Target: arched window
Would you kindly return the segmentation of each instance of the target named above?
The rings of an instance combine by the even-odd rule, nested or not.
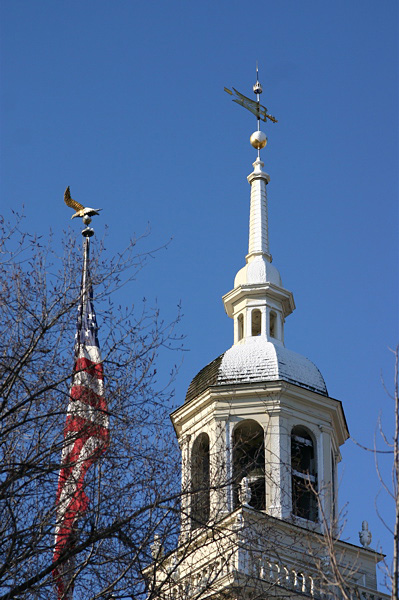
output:
[[[210,511],[210,486],[209,463],[209,436],[205,433],[201,433],[195,440],[193,444],[191,456],[191,528],[195,529],[206,523],[209,519]]]
[[[238,327],[238,341],[240,341],[244,336],[244,319],[243,314],[240,314],[237,319]]]
[[[276,338],[276,313],[274,312],[270,312],[270,324],[269,329],[270,337]]]
[[[262,427],[254,420],[246,420],[239,423],[235,428],[233,434],[233,481],[234,507],[238,506],[242,503],[246,503],[257,510],[265,510],[265,465],[264,432]],[[247,490],[246,495],[251,497],[243,498],[243,491],[246,486]]]
[[[318,516],[317,499],[316,495],[317,489],[317,478],[315,454],[315,449],[313,439],[309,432],[303,427],[297,426],[292,429],[291,436],[291,456],[292,478],[292,511],[294,515],[313,521],[317,521]]]
[[[252,327],[251,334],[253,336],[257,336],[261,334],[261,311],[258,309],[256,309],[252,311],[251,317],[252,321],[251,323]]]

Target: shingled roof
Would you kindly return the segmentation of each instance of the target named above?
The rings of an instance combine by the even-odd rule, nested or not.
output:
[[[210,386],[261,382],[283,380],[324,395],[328,395],[326,385],[318,368],[307,358],[286,348],[280,344],[274,344],[259,336],[247,339],[245,343],[233,345],[230,349],[203,368],[193,379],[186,394],[186,402],[198,396]]]
[[[209,387],[217,384],[218,380],[218,375],[220,367],[224,354],[222,354],[198,372],[191,382],[187,391],[185,401],[187,402],[199,395]]]

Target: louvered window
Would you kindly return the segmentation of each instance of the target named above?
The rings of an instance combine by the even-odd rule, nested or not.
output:
[[[250,490],[250,495],[249,506],[259,510],[265,510],[265,461],[264,438],[264,431],[260,424],[253,420],[244,420],[235,427],[233,434],[233,463],[234,507],[239,506],[241,502],[240,497],[240,490],[243,478],[247,478],[247,483]]]
[[[315,454],[315,447],[312,436],[304,427],[298,426],[293,428],[291,435],[291,458],[292,480],[292,511],[294,515],[313,521],[317,521],[318,516],[317,493],[317,478]]]
[[[210,480],[209,457],[209,437],[206,433],[202,433],[196,439],[193,444],[191,456],[191,524],[192,530],[200,527],[208,522],[210,513]]]

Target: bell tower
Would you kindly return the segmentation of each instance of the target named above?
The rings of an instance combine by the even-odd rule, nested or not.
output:
[[[295,309],[293,294],[283,286],[279,271],[272,262],[269,245],[267,187],[270,181],[260,154],[267,144],[266,135],[260,130],[258,117],[258,128],[249,140],[258,153],[249,177],[250,191],[249,241],[245,264],[236,274],[233,288],[223,298],[226,313],[233,321],[233,346],[200,372],[193,380],[187,393],[185,405],[171,416],[185,455],[183,463],[183,486],[195,494],[187,499],[185,528],[197,528],[201,522],[200,510],[204,519],[215,519],[236,509],[242,503],[240,499],[246,487],[246,504],[269,515],[315,529],[320,529],[317,504],[321,502],[329,522],[336,512],[337,496],[336,465],[340,458],[339,447],[348,436],[344,414],[340,403],[329,398],[323,377],[315,365],[306,358],[287,349],[284,343],[284,321]],[[258,79],[254,87],[258,101],[253,103],[257,110],[261,88]],[[206,489],[194,493],[198,481],[206,482]],[[183,434],[188,433],[190,441]]]
[[[328,545],[324,542],[337,534],[337,464],[341,459],[339,448],[349,436],[342,403],[328,395],[326,384],[318,368],[307,358],[284,347],[284,321],[295,309],[293,294],[283,286],[279,271],[272,262],[269,245],[267,190],[270,180],[260,155],[267,143],[266,135],[260,130],[260,120],[277,122],[260,103],[261,86],[257,75],[254,101],[234,90],[235,101],[257,116],[258,128],[251,136],[250,143],[258,152],[248,179],[250,188],[249,244],[244,266],[236,273],[233,289],[223,296],[225,309],[233,324],[233,345],[199,372],[189,386],[184,403],[171,416],[182,454],[181,530],[178,547],[158,572],[159,582],[165,581],[163,573],[174,573],[167,591],[160,594],[160,598],[192,598],[241,599],[306,596],[320,598],[325,591],[326,582],[321,559],[328,561]],[[352,565],[353,584],[361,582],[376,591],[375,563],[378,557],[375,552],[339,542],[346,570]]]

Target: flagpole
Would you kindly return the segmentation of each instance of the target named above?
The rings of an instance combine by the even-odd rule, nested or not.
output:
[[[85,492],[85,475],[90,466],[97,462],[109,445],[109,415],[104,390],[104,373],[97,333],[97,326],[89,268],[90,246],[90,238],[94,235],[94,231],[89,225],[94,214],[98,214],[100,209],[85,208],[70,197],[69,186],[64,196],[65,203],[77,211],[73,217],[82,216],[85,227],[82,232],[83,240],[83,263],[75,346],[74,368],[66,414],[66,421],[56,500],[55,544],[53,558],[54,566],[53,575],[57,600],[72,600],[75,582],[75,564],[73,551],[78,533],[78,523],[80,518],[90,506],[90,499]],[[64,554],[66,559],[61,560]]]
[[[94,229],[88,226],[87,226],[82,230],[83,242],[83,258],[82,281],[82,306],[84,311],[87,305],[87,296],[89,288],[90,282],[88,279],[89,266],[90,252],[90,238],[94,236]]]

